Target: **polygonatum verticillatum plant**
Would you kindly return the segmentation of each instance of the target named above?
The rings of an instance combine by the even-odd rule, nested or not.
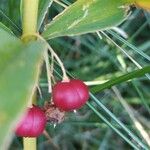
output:
[[[46,19],[48,19],[46,15],[49,10],[49,6],[56,0],[22,0],[20,3],[20,15],[22,27],[20,30],[1,10],[1,15],[7,19],[0,22],[0,71],[1,69],[0,78],[0,148],[7,149],[9,144],[11,141],[14,134],[13,134],[16,129],[16,134],[23,137],[36,137],[42,134],[45,128],[46,121],[54,124],[63,122],[65,117],[65,113],[81,108],[86,103],[89,98],[89,88],[87,87],[88,83],[75,79],[69,79],[64,66],[62,62],[51,46],[49,45],[48,40],[58,37],[67,36],[73,36],[78,35],[110,29],[113,27],[118,25],[127,19],[130,14],[130,5],[140,7],[149,10],[150,2],[146,0],[105,0],[107,1],[99,0],[78,0],[69,6],[63,5],[65,8],[60,14],[56,15],[50,23],[45,25]],[[46,67],[48,86],[51,97],[49,97],[49,101],[45,101],[45,105],[40,108],[32,104],[37,102],[33,102],[33,98],[39,86],[39,76],[42,70],[42,66],[44,61]],[[138,70],[140,75],[135,72],[129,75],[125,75],[126,78],[122,78],[117,82],[104,84],[102,90],[116,83],[120,83],[127,80],[144,75],[146,73],[150,72],[149,68],[144,68],[144,70]],[[62,71],[62,81],[57,82],[56,79],[53,66],[54,60],[58,63]],[[50,65],[49,56],[51,56],[51,60],[53,60]],[[20,123],[20,116],[24,116]],[[14,29],[18,30],[16,33]]]

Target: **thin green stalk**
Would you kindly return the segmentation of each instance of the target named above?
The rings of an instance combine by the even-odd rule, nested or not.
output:
[[[146,59],[150,61],[150,56],[147,55],[147,54],[140,50],[136,47],[121,37],[114,32],[110,30],[107,30],[107,32],[116,38],[120,41],[124,43],[124,44],[130,48],[135,51]]]
[[[92,110],[93,110],[96,115],[97,113],[97,117],[98,116],[111,128],[119,135],[128,143],[135,149],[138,150],[140,150],[135,144],[130,141],[132,140],[130,140],[125,136],[116,128],[105,118],[104,118],[102,114],[95,109],[88,101],[87,104]]]
[[[150,115],[150,108],[145,98],[144,97],[144,96],[138,87],[136,81],[134,80],[133,79],[132,83],[137,92],[140,97],[140,99],[143,104],[145,108],[148,112]]]
[[[104,110],[107,114],[108,115],[116,122],[123,128],[121,129],[125,129],[123,130],[127,132],[125,133],[129,133],[127,134],[137,143],[143,148],[146,150],[148,150],[147,146],[141,142],[141,140],[130,131],[122,122],[117,119],[115,115],[106,108],[92,93],[90,93],[90,96],[101,109],[103,109],[103,112]]]

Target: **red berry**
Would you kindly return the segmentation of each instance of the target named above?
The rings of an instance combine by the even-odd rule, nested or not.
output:
[[[46,123],[46,119],[45,114],[39,107],[35,106],[31,107],[33,108],[28,108],[27,113],[21,120],[17,126],[16,131],[16,135],[23,137],[36,137],[40,135],[43,131],[45,127]]]
[[[60,109],[65,111],[69,111],[73,110],[78,109],[84,105],[88,99],[89,97],[89,92],[88,88],[84,83],[83,81],[79,80],[71,80],[69,81],[65,81],[59,82],[54,86],[52,94],[54,104]]]

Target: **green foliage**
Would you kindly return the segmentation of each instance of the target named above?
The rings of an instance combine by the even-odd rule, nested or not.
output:
[[[88,0],[78,0],[60,14],[54,18],[54,20],[48,25],[47,25],[45,30],[42,35],[47,39],[50,39],[55,37],[64,36],[73,36],[79,34],[87,33],[92,32],[99,30],[103,30],[119,24],[120,23],[126,18],[127,8],[122,7],[126,4],[126,0],[116,0],[118,1],[110,0],[104,0],[106,1],[100,0],[94,0],[96,1]]]
[[[114,126],[112,123],[110,123],[108,119],[103,116],[105,115],[103,115],[98,111],[94,108],[94,106],[89,103],[86,104],[90,107],[88,108],[91,108],[96,115],[101,119],[111,128],[121,137],[127,142],[135,149],[138,150],[139,149],[138,146],[131,141],[130,142],[129,138],[126,137],[124,133],[123,135],[122,132],[121,132],[115,127]],[[117,124],[121,123],[119,124],[125,128],[125,130],[129,131],[128,133],[129,135],[134,137],[134,134],[130,132],[128,129],[129,128],[127,128],[114,116],[112,116],[114,115],[110,112],[110,115],[112,115],[111,117],[117,120],[115,121],[119,123]],[[140,140],[137,140],[137,144],[139,144],[139,142],[141,147],[141,143],[142,145],[143,148],[148,150],[148,148],[144,145],[142,143]],[[95,96],[94,98],[96,99]],[[98,100],[97,101],[100,103]],[[107,111],[107,108],[106,109]],[[109,110],[108,111],[109,113]],[[135,138],[136,140],[136,137]]]
[[[0,21],[0,28],[1,28],[10,33],[13,34],[13,32],[7,27],[2,23]]]
[[[105,89],[107,89],[111,87],[119,84],[126,81],[130,80],[134,78],[138,78],[148,73],[150,73],[150,66],[146,66],[148,67],[144,67],[143,69],[136,70],[129,73],[123,75],[119,77],[114,78],[105,83],[99,85],[92,88],[91,91],[95,93],[96,92],[100,92],[104,90]]]
[[[17,34],[15,35],[20,35],[22,30],[21,28],[20,21],[21,18],[20,14],[19,3],[16,3],[15,0],[11,0],[7,1],[8,0],[2,0],[0,7],[0,22],[1,22],[13,31],[13,33]],[[13,12],[10,10],[14,9],[14,11]]]
[[[38,77],[40,72],[40,67],[42,62],[45,45],[41,42],[31,42],[27,44],[22,43],[20,40],[14,37],[2,29],[0,29],[0,71],[1,69],[0,78],[0,132],[0,145],[1,145],[6,137],[6,134],[10,139],[11,135],[9,134],[13,132],[9,130],[13,128],[11,126],[25,108],[26,107],[29,100],[31,100],[33,93],[38,81]]]
[[[149,75],[150,69],[149,65],[150,55],[150,45],[149,40],[150,36],[148,31],[150,21],[148,12],[136,9],[132,9],[132,13],[127,20],[128,8],[128,4],[135,2],[144,7],[148,0],[115,0],[77,0],[62,0],[58,1],[46,0],[40,0],[38,16],[38,30],[42,31],[46,22],[51,22],[46,27],[43,35],[46,39],[50,39],[50,44],[59,55],[68,71],[69,77],[82,79],[85,81],[89,80],[92,82],[96,80],[103,83],[92,88],[93,95],[91,93],[91,100],[80,110],[76,114],[68,113],[65,122],[59,125],[54,129],[51,125],[47,124],[47,130],[55,141],[50,143],[46,142],[46,138],[42,136],[38,138],[38,149],[45,149],[48,147],[54,149],[77,149],[116,149],[117,146],[121,149],[131,149],[131,147],[138,149],[148,149],[141,134],[141,130],[138,130],[128,115],[128,111],[121,105],[119,98],[110,88],[115,85],[118,89],[119,93],[122,97],[123,101],[126,101],[133,110],[133,114],[143,126],[146,132],[150,129],[149,122],[149,92]],[[0,45],[0,136],[0,146],[5,138],[6,133],[12,133],[12,126],[20,114],[25,108],[37,83],[45,45],[39,41],[27,43],[22,43],[18,38],[12,37],[10,27],[16,36],[21,35],[20,22],[21,20],[18,11],[19,1],[13,0],[2,0],[0,10]],[[47,87],[47,79],[44,66],[40,81],[40,87],[42,95],[39,96],[37,103],[42,106],[44,101],[50,99]],[[54,74],[57,80],[63,79],[58,64],[54,62]],[[22,144],[18,138],[15,137],[10,149],[22,149]],[[122,22],[119,28],[123,34],[118,31],[107,30],[117,25]],[[135,70],[135,63],[142,69]],[[62,12],[62,7],[66,6],[71,5]],[[75,36],[79,34],[88,33],[93,33],[80,36]],[[99,30],[105,30],[107,31],[94,33]],[[75,37],[68,37],[54,38],[61,36],[67,36]],[[134,83],[131,79],[137,78]],[[129,56],[134,60],[130,62]],[[51,11],[48,14],[49,6]],[[129,35],[128,39],[124,34]],[[13,10],[17,7],[17,11]],[[52,16],[56,16],[54,19]]]
[[[52,0],[48,0],[42,1],[44,0],[38,0],[40,1],[39,4],[38,17],[37,25],[37,29],[39,30],[42,24],[48,10],[48,8],[49,8],[53,1]]]

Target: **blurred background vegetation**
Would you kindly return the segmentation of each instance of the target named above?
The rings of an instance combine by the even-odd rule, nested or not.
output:
[[[149,64],[149,62],[144,56],[138,53],[143,52],[149,56],[150,56],[150,13],[135,7],[131,7],[131,14],[126,21],[125,21],[117,28],[113,28],[112,30],[106,31],[100,34],[94,33],[82,35],[81,36],[56,38],[49,41],[50,44],[60,57],[62,60],[70,76],[81,79],[85,81],[91,81],[98,80],[102,82],[131,71],[137,69],[137,67],[129,58],[125,53],[126,52],[137,63],[143,67]],[[54,128],[51,124],[47,124],[47,131],[52,140],[48,139],[43,135],[38,138],[38,150],[53,150],[57,149],[66,150],[125,150],[132,149],[129,144],[111,129],[86,105],[75,114],[71,112],[66,114],[66,119],[63,123],[58,125]],[[138,120],[147,133],[150,134],[150,78],[148,74],[139,79],[135,79],[130,82],[123,83],[101,92],[93,93],[95,98],[101,102],[121,121],[137,136],[139,137],[141,141],[145,142],[141,134],[142,130],[137,129],[135,124]],[[0,21],[10,28],[19,37],[22,31],[21,28],[20,1],[12,0],[0,0]],[[40,81],[40,88],[42,92],[42,98],[39,94],[38,101],[39,105],[43,104],[45,100],[49,100],[50,96],[47,91],[47,81],[44,66]],[[60,13],[64,8],[59,4],[54,1],[51,7],[50,7],[42,26],[41,31],[44,29],[44,25],[51,21],[53,17]],[[115,121],[94,102],[90,101],[96,111],[97,109],[115,128],[120,129],[123,135],[128,135]],[[21,138],[14,137],[10,150],[23,150]],[[55,75],[58,80],[62,79],[59,66],[55,63]],[[61,3],[68,5],[74,2],[73,0],[62,0]],[[133,138],[128,139],[134,143]]]

